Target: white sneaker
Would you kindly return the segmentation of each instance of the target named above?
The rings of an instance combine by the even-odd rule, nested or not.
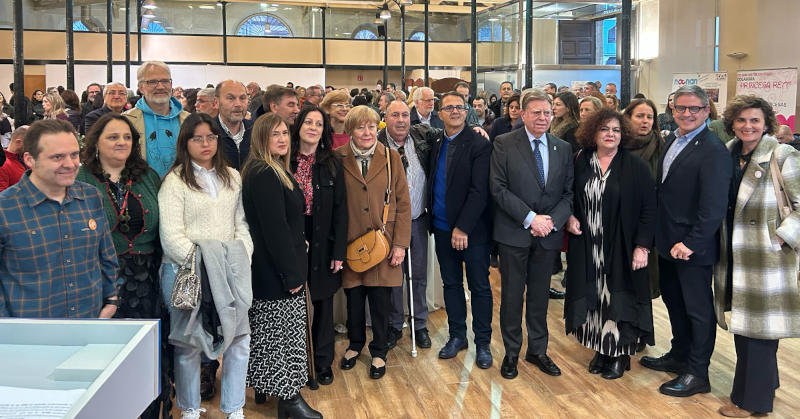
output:
[[[239,409],[227,415],[227,419],[243,419],[245,418],[242,407],[241,409],[240,407]]]
[[[191,409],[183,410],[181,413],[181,419],[199,419],[200,417],[201,412],[206,412],[206,408],[200,408],[196,409]]]

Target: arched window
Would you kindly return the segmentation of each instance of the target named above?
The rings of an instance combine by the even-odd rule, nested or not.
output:
[[[87,21],[79,19],[73,21],[73,31],[88,32],[101,32],[105,30],[103,24],[96,19],[89,17]]]
[[[369,40],[373,40],[378,39],[377,29],[375,25],[366,24],[362,24],[356,28],[353,32],[352,39]]]
[[[495,22],[490,22],[482,24],[478,29],[478,42],[511,42],[512,38],[509,29],[505,28],[501,25]]]
[[[409,36],[408,40],[413,41],[418,41],[422,42],[425,40],[425,36],[424,31],[416,31]],[[431,38],[429,34],[428,39],[431,42]]]
[[[161,22],[158,22],[154,20],[147,23],[147,25],[143,26],[142,27],[141,31],[143,32],[141,33],[167,33],[166,29],[162,26]]]
[[[260,13],[248,17],[240,23],[236,33],[237,35],[246,36],[277,37],[293,37],[292,32],[288,25],[281,19],[273,15],[266,13]]]

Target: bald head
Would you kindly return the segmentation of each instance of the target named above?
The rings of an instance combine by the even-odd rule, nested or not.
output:
[[[780,125],[780,126],[776,134],[776,138],[778,139],[780,143],[788,143],[794,141],[794,136],[792,132],[790,127],[786,125]]]
[[[410,111],[405,102],[398,100],[393,100],[386,108],[384,117],[387,132],[392,139],[398,144],[403,144],[408,134],[410,126]]]

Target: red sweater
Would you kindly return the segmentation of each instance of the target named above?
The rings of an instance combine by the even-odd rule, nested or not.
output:
[[[6,157],[6,161],[0,169],[0,192],[15,184],[19,181],[21,177],[28,168],[20,161],[18,155],[7,150],[4,150]]]

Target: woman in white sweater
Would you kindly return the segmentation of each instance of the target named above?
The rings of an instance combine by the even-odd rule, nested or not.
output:
[[[183,123],[177,139],[175,163],[164,179],[159,192],[160,221],[161,225],[160,236],[163,249],[162,286],[168,299],[174,284],[175,273],[196,242],[209,239],[222,241],[241,240],[250,256],[253,248],[241,201],[241,180],[238,172],[226,166],[218,141],[220,133],[215,121],[207,115],[196,113],[188,117]],[[250,333],[236,337],[223,354],[221,404],[220,408],[230,418],[243,418],[242,408],[245,402],[245,379],[248,365]],[[178,407],[182,410],[182,418],[199,418],[200,412],[205,410],[200,408],[200,364],[201,348],[182,345],[175,345],[175,381]],[[172,311],[177,310],[166,301]]]

